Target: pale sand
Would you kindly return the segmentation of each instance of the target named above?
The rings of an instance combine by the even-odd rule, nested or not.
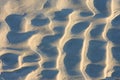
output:
[[[0,80],[120,80],[120,66],[119,61],[120,63],[120,39],[119,41],[120,35],[120,0],[0,0]]]

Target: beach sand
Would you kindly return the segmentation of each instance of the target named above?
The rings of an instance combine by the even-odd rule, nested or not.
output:
[[[120,80],[120,0],[0,0],[0,80]]]

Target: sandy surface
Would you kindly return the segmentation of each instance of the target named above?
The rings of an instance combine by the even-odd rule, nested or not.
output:
[[[0,0],[0,80],[120,80],[120,0]]]

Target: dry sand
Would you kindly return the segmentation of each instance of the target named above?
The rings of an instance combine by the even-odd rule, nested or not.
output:
[[[0,0],[0,80],[120,80],[120,0]]]

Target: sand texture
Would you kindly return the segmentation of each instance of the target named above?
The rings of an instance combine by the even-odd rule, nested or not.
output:
[[[120,80],[120,0],[0,0],[0,80]]]

